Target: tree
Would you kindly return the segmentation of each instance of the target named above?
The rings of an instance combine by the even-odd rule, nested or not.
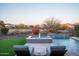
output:
[[[59,29],[60,21],[54,18],[50,18],[46,20],[44,24],[45,28],[48,28],[46,29],[51,28],[56,31]]]
[[[32,25],[29,25],[28,28],[31,29],[35,26]]]
[[[5,27],[5,25],[4,21],[0,20],[0,28],[3,27]]]
[[[0,30],[2,34],[6,35],[7,34],[9,29],[6,27],[4,21],[0,21]]]
[[[20,24],[15,26],[17,30],[18,29],[24,29],[28,28],[28,26],[24,24]]]
[[[74,30],[74,34],[79,37],[79,24],[76,24]]]
[[[67,24],[61,24],[60,27],[61,30],[67,30],[69,28]]]
[[[5,27],[2,27],[1,29],[1,33],[5,35],[7,34],[9,29]]]

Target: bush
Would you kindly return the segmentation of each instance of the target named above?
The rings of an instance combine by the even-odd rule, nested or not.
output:
[[[8,33],[9,29],[5,27],[2,27],[1,29],[1,33],[5,35]]]
[[[49,33],[53,33],[55,31],[51,28],[49,28],[48,31]]]
[[[74,28],[75,35],[79,37],[79,25],[75,25],[75,30]]]
[[[40,28],[35,27],[32,29],[32,33],[35,35],[38,35],[40,30],[38,29]]]

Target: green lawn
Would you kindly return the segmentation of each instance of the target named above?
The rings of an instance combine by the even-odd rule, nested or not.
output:
[[[12,39],[8,39],[0,40],[0,56],[11,56],[15,55],[13,48],[13,45],[24,45],[26,43],[26,39],[24,38],[10,38]]]

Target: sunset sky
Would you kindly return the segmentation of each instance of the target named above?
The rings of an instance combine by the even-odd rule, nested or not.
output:
[[[61,23],[72,23],[79,22],[79,4],[78,3],[72,4],[74,3],[69,4],[67,3],[63,4],[65,3],[61,4],[63,3],[57,4],[59,3],[55,4],[57,3],[47,3],[49,4],[45,3],[35,3],[37,4],[32,3],[28,3],[24,4],[25,3],[21,4],[22,3],[16,4],[9,4],[5,3],[7,4],[0,4],[0,20],[2,20],[6,22],[6,23],[19,24],[21,23],[31,25],[32,24],[33,25],[38,24],[42,24],[45,20],[47,18],[52,18],[53,17],[61,21]]]

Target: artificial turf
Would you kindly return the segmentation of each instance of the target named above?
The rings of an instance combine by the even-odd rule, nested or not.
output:
[[[24,38],[8,38],[10,39],[6,39],[0,40],[0,56],[14,56],[15,54],[14,50],[13,49],[13,45],[24,45],[26,43],[26,39]]]

